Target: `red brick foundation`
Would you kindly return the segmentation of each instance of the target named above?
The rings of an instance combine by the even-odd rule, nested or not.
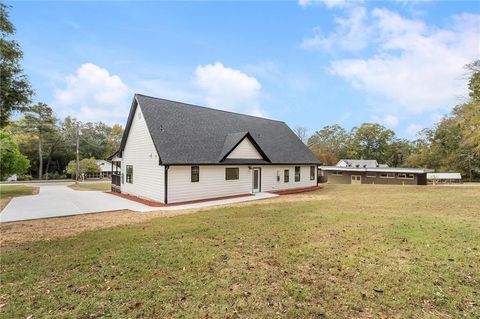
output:
[[[123,193],[115,192],[108,192],[109,194],[117,196],[130,200],[149,206],[154,207],[161,207],[166,206],[166,205],[162,203],[149,200],[143,199],[139,197]]]
[[[308,187],[291,189],[276,191],[275,191],[270,192],[276,194],[281,195],[294,194],[298,193],[307,192],[318,190],[322,188],[322,186],[311,186],[313,187]]]
[[[182,205],[198,203],[219,200],[235,198],[250,196],[253,196],[253,194],[248,194],[232,195],[228,196],[218,197],[203,199],[188,201],[178,202],[165,204],[149,200],[143,199],[139,197],[123,193],[113,192],[109,192],[109,194],[115,195],[120,197],[134,201],[148,206],[155,207],[166,207]]]

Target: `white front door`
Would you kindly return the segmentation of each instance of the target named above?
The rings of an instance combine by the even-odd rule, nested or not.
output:
[[[254,193],[259,192],[260,192],[260,178],[261,174],[260,173],[260,169],[258,168],[254,168],[253,171],[253,176],[252,189]]]
[[[351,175],[351,184],[361,184],[361,176],[359,175]]]

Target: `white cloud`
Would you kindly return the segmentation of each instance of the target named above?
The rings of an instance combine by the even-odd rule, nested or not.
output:
[[[66,88],[55,90],[55,100],[54,104],[58,107],[60,114],[64,116],[69,115],[83,121],[102,121],[110,123],[123,119],[128,112],[130,104],[128,100],[130,98],[128,89],[119,76],[110,74],[108,70],[91,63],[85,63],[78,68],[75,75],[70,75],[66,77]]]
[[[353,2],[363,2],[360,0],[356,1],[350,0],[351,1],[343,0],[298,0],[298,4],[302,7],[305,7],[317,4],[322,4],[326,6],[327,8],[344,7]]]
[[[327,35],[323,35],[320,29],[317,27],[313,29],[314,35],[313,37],[304,39],[301,45],[302,48],[309,49],[315,49],[330,50],[337,47],[345,50],[356,51],[363,49],[368,45],[369,28],[366,24],[367,14],[367,10],[363,7],[355,7],[347,10],[347,18],[335,17],[335,22],[337,25],[337,29],[333,32]]]
[[[398,117],[395,116],[390,114],[386,114],[388,115],[382,116],[374,115],[372,118],[374,121],[382,124],[386,126],[391,128],[395,128],[398,125],[399,121]]]
[[[449,27],[439,28],[427,25],[424,21],[409,19],[387,9],[374,9],[362,22],[368,21],[362,30],[367,30],[371,54],[368,58],[345,59],[334,60],[331,64],[332,73],[345,79],[354,87],[376,97],[388,100],[380,110],[388,111],[394,108],[399,112],[414,114],[429,112],[444,112],[460,102],[460,98],[466,95],[466,81],[464,65],[480,57],[478,33],[480,35],[480,16],[467,13],[451,17]],[[355,28],[358,20],[351,19],[351,14],[334,34],[321,39],[333,38],[332,43],[343,49],[350,49],[341,43],[349,39],[349,30]]]
[[[420,131],[424,128],[422,125],[414,123],[412,123],[406,128],[406,132],[409,138],[415,138]]]
[[[187,79],[168,80],[162,79],[150,79],[142,80],[138,81],[138,89],[134,92],[140,92],[143,94],[182,102],[196,104],[194,103],[199,103],[202,99],[202,97],[196,88],[192,86]]]
[[[250,76],[238,70],[226,67],[221,62],[202,66],[198,66],[194,72],[194,76],[193,83],[200,89],[203,96],[204,103],[211,107],[261,116],[265,113],[260,109],[260,95],[261,85],[256,78]]]

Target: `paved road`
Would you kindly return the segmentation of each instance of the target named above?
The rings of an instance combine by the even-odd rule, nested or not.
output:
[[[55,217],[116,210],[128,209],[134,211],[151,211],[156,209],[151,207],[110,194],[97,191],[76,191],[64,185],[35,185],[40,187],[40,191],[37,195],[14,197],[11,201],[0,214],[0,222],[5,222],[44,218],[49,217]]]

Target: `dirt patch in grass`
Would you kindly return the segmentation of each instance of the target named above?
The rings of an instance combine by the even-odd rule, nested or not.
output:
[[[216,209],[221,209],[226,206],[237,207],[256,205],[268,205],[276,203],[283,203],[301,201],[324,200],[329,197],[318,192],[310,192],[310,193],[286,195],[273,198],[256,201],[241,202],[235,204],[184,210],[166,211],[155,211],[152,206],[152,212],[133,212],[128,210],[87,214],[72,216],[52,218],[5,223],[0,224],[0,247],[16,245],[31,242],[57,239],[76,235],[86,231],[147,221],[154,218],[163,217],[171,217],[195,213],[201,211]]]

